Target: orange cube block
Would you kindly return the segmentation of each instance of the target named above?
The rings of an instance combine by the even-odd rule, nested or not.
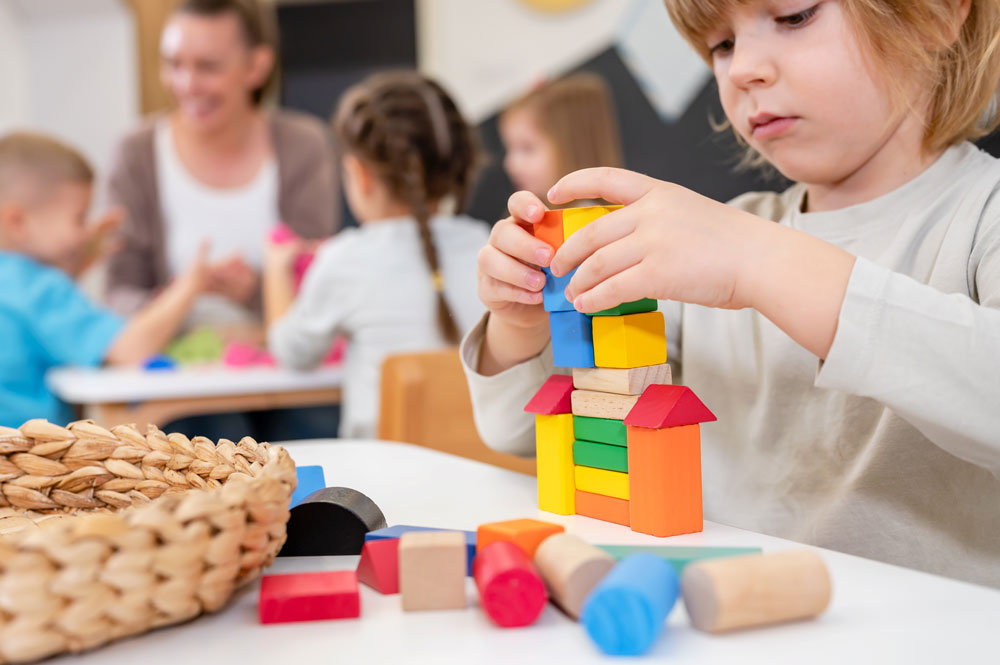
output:
[[[662,537],[703,531],[700,437],[700,426],[694,425],[654,429],[632,426],[627,426],[627,441],[630,495],[629,507],[630,527],[634,531]]]
[[[493,542],[506,541],[516,544],[526,553],[528,557],[533,559],[536,549],[548,536],[565,531],[563,526],[533,519],[518,519],[480,525],[477,530],[477,553]]]
[[[552,246],[553,250],[558,250],[564,241],[563,218],[563,210],[554,210],[545,212],[541,221],[531,226],[530,230],[535,237],[540,239]]]
[[[577,514],[588,517],[626,526],[630,526],[630,501],[622,499],[577,490],[575,494],[575,505]]]

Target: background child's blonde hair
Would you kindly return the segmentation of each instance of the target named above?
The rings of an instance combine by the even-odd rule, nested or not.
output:
[[[960,28],[955,25],[956,11],[953,0],[842,0],[842,4],[860,42],[872,59],[872,65],[892,89],[895,102],[903,107],[909,103],[904,91],[915,73],[933,91],[927,115],[924,139],[925,150],[934,153],[967,139],[974,139],[990,133],[1000,125],[1000,0],[972,0],[968,18]],[[706,61],[711,61],[705,36],[717,27],[721,17],[747,0],[665,0],[666,7],[677,29]]]
[[[618,123],[610,93],[604,80],[595,74],[578,73],[546,84],[522,97],[505,109],[500,119],[515,111],[528,110],[534,113],[539,130],[553,142],[556,154],[556,169],[559,177],[580,169],[599,166],[621,167],[623,163]]]
[[[53,138],[40,134],[22,131],[0,136],[0,203],[15,198],[24,204],[37,202],[43,195],[44,190],[64,182],[91,184],[94,178],[94,173],[86,158],[73,148]]]

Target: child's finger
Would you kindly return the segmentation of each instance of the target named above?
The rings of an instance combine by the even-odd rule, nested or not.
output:
[[[586,314],[612,308],[622,303],[640,299],[648,293],[648,279],[645,275],[639,263],[599,283],[591,289],[576,296],[573,302],[575,309]]]
[[[579,170],[564,176],[549,191],[547,196],[550,201],[557,204],[566,203],[579,199],[604,199],[615,203],[630,204],[645,195],[658,181],[647,176],[623,169],[606,167],[599,167]]]
[[[545,275],[540,271],[530,267],[506,254],[491,245],[487,245],[480,250],[478,261],[479,270],[484,274],[497,280],[531,291],[540,291],[545,283]]]
[[[620,209],[601,217],[572,234],[557,251],[551,262],[551,268],[554,275],[563,276],[579,265],[598,250],[631,234],[635,229],[636,224],[634,212],[629,209]]]
[[[646,248],[642,247],[638,242],[633,241],[631,237],[627,237],[599,249],[582,263],[566,288],[566,297],[571,303],[577,295],[585,293],[593,289],[600,284],[636,265],[643,260]],[[621,303],[611,305],[612,307]]]
[[[533,193],[525,191],[518,191],[511,195],[508,200],[508,210],[515,219],[531,223],[538,223],[543,217],[546,207],[542,201]]]
[[[540,266],[548,266],[553,254],[552,247],[545,242],[533,236],[511,220],[507,219],[497,223],[491,232],[489,244],[504,253],[522,262]]]
[[[543,294],[539,291],[529,291],[501,281],[482,273],[480,277],[480,299],[485,303],[516,303],[528,305],[537,305],[543,302]]]

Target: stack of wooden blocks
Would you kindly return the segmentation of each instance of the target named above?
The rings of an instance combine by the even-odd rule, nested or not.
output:
[[[554,365],[573,369],[573,376],[552,375],[524,409],[535,414],[539,508],[558,514],[578,514],[629,526],[635,531],[662,537],[702,531],[700,423],[716,419],[688,387],[671,385],[663,318],[654,299],[642,299],[589,315],[576,311],[563,293],[574,273],[558,278],[545,268],[544,308],[549,312]],[[619,206],[596,206],[548,212],[542,222],[534,226],[533,233],[556,249],[575,232]]]

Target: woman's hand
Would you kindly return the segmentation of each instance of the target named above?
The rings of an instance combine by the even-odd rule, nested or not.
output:
[[[78,277],[94,266],[101,263],[122,248],[124,242],[119,238],[114,236],[123,221],[126,213],[123,208],[113,208],[87,227],[86,239],[78,262],[72,270],[73,277]]]
[[[229,258],[208,266],[208,290],[222,295],[236,304],[245,305],[251,300],[257,291],[258,283],[257,273],[239,256],[234,255]]]

